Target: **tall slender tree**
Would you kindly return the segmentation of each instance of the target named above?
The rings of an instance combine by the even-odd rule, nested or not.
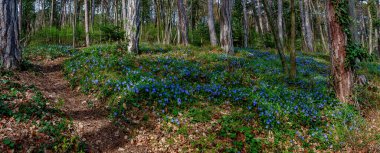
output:
[[[221,25],[220,32],[220,40],[221,46],[226,53],[229,54],[234,54],[234,50],[232,32],[232,14],[233,2],[230,0],[221,0],[221,8],[220,27]]]
[[[187,46],[189,44],[188,37],[188,24],[186,12],[185,7],[183,1],[184,0],[178,0],[177,3],[178,7],[177,10],[178,8],[179,25],[181,36],[181,44]]]
[[[140,0],[128,0],[127,9],[127,31],[126,29],[127,36],[128,42],[129,40],[128,47],[128,52],[131,53],[138,53],[138,49],[140,29],[140,22],[141,8],[141,4]]]
[[[278,33],[279,37],[279,41],[283,44],[284,44],[284,36],[283,21],[283,1],[281,0],[277,0],[278,5],[277,3],[278,10],[277,8],[278,11],[276,12],[278,13],[277,16]]]
[[[248,46],[248,24],[247,9],[246,5],[247,1],[246,0],[242,0],[243,14],[243,35],[244,47],[247,48]]]
[[[208,22],[210,37],[210,41],[212,46],[216,46],[218,44],[215,30],[214,14],[213,11],[213,0],[208,0]]]
[[[335,91],[337,98],[343,102],[349,102],[349,99],[352,92],[353,80],[353,75],[352,70],[345,65],[346,54],[346,46],[347,42],[345,34],[342,25],[340,25],[337,14],[337,12],[334,7],[332,0],[327,0],[327,15],[329,31],[329,40],[331,68],[333,83]]]
[[[282,42],[281,42],[278,34],[278,30],[276,26],[275,27],[275,22],[273,18],[273,12],[271,12],[272,8],[272,4],[267,1],[263,1],[265,11],[267,15],[269,24],[269,27],[273,36],[274,37],[278,53],[282,64],[283,70],[284,73],[288,73],[288,67],[286,63],[286,60],[284,50],[284,46]]]
[[[84,22],[85,28],[86,44],[87,48],[88,47],[90,46],[90,42],[89,27],[89,13],[88,4],[88,0],[84,0],[84,4],[85,16],[85,24]]]
[[[357,30],[357,18],[356,13],[357,15],[356,10],[356,1],[358,0],[348,0],[349,8],[349,14],[352,20],[352,23],[350,25],[350,30],[352,34],[352,38],[355,42],[359,42],[359,36]]]
[[[0,67],[1,67],[7,70],[12,70],[18,68],[21,62],[21,53],[20,49],[19,40],[18,13],[17,0],[0,0]]]
[[[295,8],[295,0],[290,0],[290,4],[291,18],[291,30],[290,47],[290,64],[291,64],[289,76],[290,79],[293,80],[296,78],[296,53],[295,48],[296,30],[296,25]]]

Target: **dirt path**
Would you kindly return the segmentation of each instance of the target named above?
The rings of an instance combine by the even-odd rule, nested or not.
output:
[[[75,131],[89,147],[89,152],[150,152],[148,147],[143,145],[137,146],[132,143],[125,129],[128,127],[119,127],[113,124],[108,118],[108,113],[98,100],[96,98],[82,94],[78,89],[72,89],[69,84],[64,78],[64,75],[62,71],[62,64],[65,59],[63,57],[52,61],[32,62],[35,66],[34,71],[24,71],[17,75],[21,83],[29,85],[35,85],[48,98],[56,105],[63,104],[60,108],[70,117],[72,118]]]

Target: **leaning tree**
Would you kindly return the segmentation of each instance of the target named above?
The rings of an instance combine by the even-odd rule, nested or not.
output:
[[[0,67],[2,67],[7,70],[17,69],[20,64],[21,60],[21,54],[19,42],[18,11],[17,4],[17,0],[0,0],[0,56]]]

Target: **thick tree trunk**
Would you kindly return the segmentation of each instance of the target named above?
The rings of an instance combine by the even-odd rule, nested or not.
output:
[[[210,37],[210,41],[212,46],[217,46],[218,43],[217,40],[215,29],[214,17],[213,10],[213,0],[208,0],[208,22]]]
[[[17,0],[0,0],[0,56],[0,67],[2,67],[7,70],[12,70],[18,68],[21,62],[21,54],[19,42],[18,19]]]
[[[181,35],[181,44],[187,46],[189,44],[188,39],[188,26],[186,12],[183,2],[183,0],[178,0],[177,3],[178,7],[178,11],[179,23]]]
[[[283,30],[284,32],[283,27],[283,4],[282,0],[278,0],[277,3],[278,1],[278,6],[277,4],[278,9],[277,20],[278,30],[279,40],[283,45],[284,43],[284,39],[283,32],[284,34]]]
[[[226,53],[229,54],[234,54],[234,50],[232,32],[232,20],[231,16],[232,12],[232,8],[233,2],[229,0],[221,0],[221,8],[220,27],[221,25],[220,32],[220,40],[221,46]]]
[[[127,31],[126,29],[127,36],[128,42],[129,40],[128,47],[128,52],[131,53],[138,53],[139,36],[140,30],[140,16],[141,4],[140,0],[128,0],[127,9]]]
[[[243,12],[243,33],[244,37],[243,35],[244,39],[243,37],[244,41],[244,47],[247,48],[248,46],[248,20],[247,13],[246,2],[247,4],[246,0],[242,0]]]
[[[284,47],[281,41],[280,40],[278,33],[278,30],[276,26],[275,27],[275,22],[273,18],[272,13],[270,10],[272,10],[272,8],[268,3],[268,1],[264,1],[263,4],[264,4],[264,8],[268,18],[269,26],[270,29],[273,36],[275,40],[278,53],[282,64],[283,70],[284,73],[288,73],[288,67],[286,63],[286,60],[284,52]]]
[[[296,25],[295,8],[295,0],[290,0],[291,18],[291,32],[290,49],[290,64],[291,64],[289,76],[290,80],[295,80],[296,76],[296,53],[295,48],[296,30]]]
[[[347,41],[344,34],[343,29],[338,20],[334,6],[332,0],[328,0],[327,5],[327,15],[329,27],[329,32],[330,46],[329,44],[330,49],[331,69],[333,80],[334,87],[337,98],[343,102],[349,102],[352,91],[353,81],[353,74],[351,69],[345,67],[346,51],[346,45]]]
[[[89,17],[88,4],[88,0],[84,0],[84,5],[85,9],[84,7],[85,13],[85,21],[84,25],[85,23],[85,28],[86,42],[86,46],[88,47],[90,46],[90,42],[89,27]]]

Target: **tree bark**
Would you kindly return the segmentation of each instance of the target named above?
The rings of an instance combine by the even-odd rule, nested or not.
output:
[[[371,12],[371,8],[368,4],[367,12],[368,10],[368,28],[369,32],[368,35],[368,41],[369,39],[368,44],[369,54],[372,54],[373,50],[373,21]]]
[[[278,0],[277,3],[278,1],[278,6],[277,4],[278,10],[277,18],[278,30],[279,40],[283,45],[284,43],[284,39],[283,32],[284,34],[283,30],[284,32],[283,27],[283,4],[282,0]]]
[[[88,47],[90,46],[90,42],[89,27],[89,15],[88,4],[88,0],[84,0],[84,4],[85,16],[85,28],[86,42],[86,46]]]
[[[20,35],[22,32],[22,17],[23,13],[22,0],[18,0],[18,7],[19,5],[18,9],[19,8],[18,24],[19,28],[18,26],[19,30],[18,28]]]
[[[179,24],[181,35],[181,44],[187,46],[189,44],[188,39],[188,25],[187,21],[186,12],[183,2],[183,0],[179,0],[177,1],[178,9]]]
[[[232,32],[232,20],[231,15],[233,2],[230,0],[221,0],[221,13],[220,24],[221,28],[220,33],[220,40],[221,46],[226,53],[229,54],[234,54],[234,50]]]
[[[263,34],[264,33],[263,24],[262,13],[260,0],[257,0],[257,14],[259,22],[258,26],[259,24],[260,33]]]
[[[19,42],[18,20],[18,16],[17,1],[15,0],[0,0],[0,56],[0,67],[4,68],[6,70],[13,70],[19,67],[20,64],[22,59],[21,58],[21,54]]]
[[[54,4],[55,0],[52,0],[51,2],[51,6],[50,19],[50,23],[49,21],[51,28],[53,26],[54,18],[54,8],[55,2]]]
[[[328,0],[327,5],[327,13],[329,32],[329,37],[330,41],[329,45],[330,49],[331,70],[333,81],[334,88],[337,98],[343,102],[348,103],[352,92],[353,80],[353,74],[350,68],[346,68],[345,64],[346,54],[346,49],[347,41],[344,34],[343,29],[339,22],[337,18],[336,12],[332,0]]]
[[[95,8],[96,8],[95,4],[95,0],[91,0],[91,4],[92,2],[91,7],[91,21],[92,29],[94,27],[95,17]]]
[[[210,41],[212,46],[217,46],[218,43],[217,40],[215,29],[214,17],[213,10],[213,0],[208,0],[208,22],[210,37]]]
[[[73,9],[73,23],[72,21],[73,27],[73,39],[72,37],[73,41],[73,48],[77,47],[76,46],[76,28],[77,22],[76,24],[77,20],[77,9],[76,9],[78,4],[77,3],[78,0],[74,0],[73,3],[74,3],[73,6],[74,6]]]
[[[244,39],[243,37],[244,41],[244,47],[247,48],[248,46],[248,20],[247,13],[246,2],[247,4],[246,0],[242,0],[243,12],[243,31]]]
[[[295,80],[296,76],[296,53],[295,48],[296,30],[296,25],[295,8],[295,0],[290,0],[291,20],[291,32],[290,49],[290,62],[291,66],[289,76],[290,80]]]
[[[122,0],[122,13],[123,27],[124,31],[127,31],[128,27],[127,29],[127,11],[126,0]],[[127,33],[125,33],[125,41],[127,38]]]
[[[138,53],[139,36],[140,30],[140,18],[141,10],[140,6],[141,4],[140,0],[128,0],[127,9],[127,30],[126,30],[128,41],[129,41],[128,50],[129,53]]]

